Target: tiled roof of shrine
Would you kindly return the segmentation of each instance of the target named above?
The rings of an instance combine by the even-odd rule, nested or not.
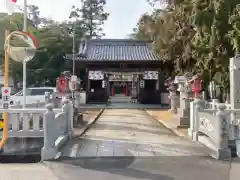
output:
[[[80,53],[80,52],[75,56],[76,60],[98,61],[142,61],[140,60],[147,61],[155,61],[160,60],[162,59],[158,56],[156,54],[152,49],[152,42],[148,41],[144,41],[127,39],[91,39],[86,42],[86,47],[84,52]],[[72,55],[71,54],[67,55],[66,54],[66,59],[72,59]]]

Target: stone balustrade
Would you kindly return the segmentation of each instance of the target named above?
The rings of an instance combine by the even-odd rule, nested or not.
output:
[[[10,152],[13,154],[23,147],[26,147],[23,151],[27,151],[26,148],[36,147],[42,148],[41,154],[42,160],[53,159],[57,154],[60,147],[72,136],[73,124],[73,107],[69,100],[65,99],[62,103],[62,108],[54,109],[53,103],[47,104],[45,108],[29,108],[21,109],[16,107],[8,109],[0,109],[0,113],[7,112],[8,120],[8,136],[9,138],[6,145],[4,147],[4,153]],[[30,139],[32,140],[30,142],[25,141],[25,145],[22,145],[24,139]],[[13,139],[18,139],[21,138],[21,142]],[[2,132],[0,132],[0,136],[2,136]],[[43,144],[42,144],[41,137],[43,140]]]
[[[44,123],[44,146],[43,146],[41,154],[42,160],[54,159],[55,157],[58,153],[59,148],[70,138],[71,138],[73,130],[73,108],[71,104],[70,105],[69,100],[65,99],[63,102],[62,112],[55,114],[53,110],[53,105],[49,104],[46,106],[47,110],[44,115],[43,117]]]
[[[55,93],[49,94],[51,93],[47,92],[45,94],[45,103],[52,103],[56,109],[57,108],[58,108],[62,106],[62,101],[63,95],[59,93]],[[75,92],[74,95],[75,99],[74,97],[74,103],[75,107],[79,108],[81,104],[86,104],[86,93],[84,92]],[[72,98],[73,93],[67,93],[69,94],[64,94],[64,97],[68,97]]]
[[[219,104],[219,101],[217,99],[213,99],[211,102],[207,101],[205,101],[205,108],[210,109],[217,109]],[[225,104],[225,105],[227,109],[231,109],[231,105],[226,103]]]
[[[231,156],[229,145],[230,141],[234,142],[235,146],[239,146],[237,141],[240,139],[239,130],[239,122],[236,118],[236,114],[240,114],[240,109],[231,109],[230,106],[222,103],[213,102],[209,103],[199,99],[197,99],[190,103],[190,127],[188,133],[192,140],[201,142],[204,138],[208,139],[208,143],[204,144],[211,147],[210,148],[214,151],[210,154],[214,157],[218,159],[224,159]],[[240,149],[236,151],[238,155],[240,153]]]
[[[213,149],[213,156],[218,159],[222,159],[230,157],[231,155],[229,147],[232,149],[236,149],[236,153],[240,158],[240,135],[239,131],[240,127],[240,95],[239,86],[240,60],[239,56],[230,59],[229,67],[230,79],[230,99],[228,98],[226,99],[231,101],[230,104],[226,103],[219,103],[215,98],[211,102],[205,101],[206,94],[202,97],[205,100],[195,99],[191,102],[191,97],[186,95],[186,97],[182,96],[184,91],[184,84],[180,82],[180,99],[176,93],[177,90],[173,84],[169,87],[171,102],[171,109],[173,114],[177,114],[183,110],[186,112],[184,117],[185,121],[184,124],[189,125],[188,134],[194,141],[200,141],[200,139],[204,138],[209,140],[208,143],[202,143],[206,145],[211,144],[211,149]],[[179,99],[183,101],[180,103],[180,107],[181,108],[177,109],[177,103],[176,103]],[[185,106],[190,102],[190,106],[191,107]],[[190,107],[190,109],[190,113],[187,111]],[[185,101],[188,97],[189,101]]]

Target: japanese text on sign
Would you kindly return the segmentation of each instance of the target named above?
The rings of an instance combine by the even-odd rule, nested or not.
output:
[[[2,87],[2,99],[3,103],[2,106],[4,109],[8,109],[9,105],[10,96],[11,92],[11,88],[7,87]]]

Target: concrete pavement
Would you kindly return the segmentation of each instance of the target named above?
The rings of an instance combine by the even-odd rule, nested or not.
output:
[[[59,180],[57,176],[55,176],[51,169],[40,163],[32,164],[33,163],[29,164],[0,164],[0,179],[3,180],[45,180]]]

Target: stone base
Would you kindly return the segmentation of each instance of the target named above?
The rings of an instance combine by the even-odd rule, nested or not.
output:
[[[212,154],[212,157],[217,159],[220,160],[227,160],[231,159],[231,152],[230,148],[225,148],[227,149],[220,149],[216,150],[216,152]]]
[[[186,129],[190,126],[186,125],[178,125],[177,128],[182,129]],[[180,121],[180,123],[181,123],[181,122]]]
[[[50,148],[46,149],[44,146],[41,150],[41,161],[47,160],[51,160],[56,158],[54,157],[58,154],[57,153],[55,148]]]
[[[240,158],[240,140],[237,140],[235,141],[236,145],[236,153],[239,158]]]
[[[171,108],[170,110],[172,114],[177,114],[177,109],[175,109]]]
[[[198,141],[198,137],[199,133],[194,131],[192,131],[192,140],[194,141]]]
[[[189,128],[188,129],[188,135],[192,140],[193,134],[193,130]]]
[[[16,137],[9,137],[3,149],[4,153],[7,154],[26,154],[26,155],[30,153],[35,153],[39,154],[43,145],[43,141],[44,141],[43,137],[38,138],[34,138]]]
[[[190,121],[188,117],[182,117],[178,114],[174,115],[173,117],[176,122],[178,128],[188,128],[190,123]]]

